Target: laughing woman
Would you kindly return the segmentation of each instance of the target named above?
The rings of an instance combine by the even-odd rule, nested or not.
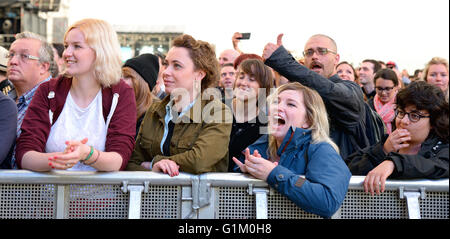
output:
[[[329,127],[324,103],[318,93],[298,83],[289,83],[279,87],[276,92],[269,97],[269,135],[263,136],[245,150],[245,160],[233,158],[234,162],[238,165],[241,172],[248,173],[257,178],[266,181],[269,185],[288,198],[305,211],[325,217],[330,217],[338,210],[344,199],[347,191],[351,174],[338,152],[338,148],[330,139],[328,133]]]
[[[169,51],[164,61],[164,68],[162,75],[167,95],[162,101],[155,101],[146,113],[136,140],[136,146],[129,164],[126,170],[151,170],[157,172],[162,172],[174,176],[178,175],[180,171],[196,174],[208,172],[226,172],[228,168],[228,147],[232,118],[230,110],[219,100],[202,99],[201,93],[218,80],[219,74],[219,65],[213,48],[209,43],[195,39],[188,35],[182,35],[174,39],[173,46]]]
[[[37,171],[48,171],[53,169],[85,171],[117,171],[125,168],[133,150],[136,122],[136,109],[133,91],[121,78],[120,46],[116,34],[111,25],[102,20],[92,19],[83,19],[71,25],[64,35],[65,49],[63,55],[66,66],[66,75],[51,80],[42,84],[38,89],[28,109],[22,124],[22,132],[17,142],[16,157],[19,168]]]
[[[273,80],[272,73],[269,67],[265,66],[261,60],[253,59],[248,59],[239,64],[234,87],[234,98],[232,102],[231,108],[233,112],[233,124],[230,136],[229,151],[229,171],[233,171],[236,166],[231,157],[240,157],[243,150],[254,142],[263,135],[262,128],[267,126],[267,119],[265,107],[266,105],[265,100],[269,94],[273,84]]]

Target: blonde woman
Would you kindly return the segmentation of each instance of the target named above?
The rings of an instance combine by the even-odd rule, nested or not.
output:
[[[305,211],[325,217],[331,217],[339,208],[345,197],[351,175],[349,170],[340,156],[337,147],[328,136],[328,122],[326,110],[323,102],[318,93],[298,83],[288,83],[278,88],[275,94],[269,96],[269,135],[264,136],[244,151],[245,159],[241,158],[242,162],[233,157],[234,162],[238,165],[241,172],[248,173],[259,179],[267,181],[269,185],[284,195]]]
[[[92,19],[83,19],[71,25],[64,35],[65,49],[63,55],[66,66],[66,74],[42,84],[37,91],[30,105],[22,125],[22,132],[17,142],[16,157],[19,168],[27,169],[35,171],[48,171],[53,169],[87,171],[117,171],[125,168],[133,150],[136,121],[136,107],[133,89],[126,84],[121,78],[121,71],[120,48],[116,33],[108,23],[102,20]]]
[[[425,81],[440,88],[444,93],[446,101],[448,102],[449,100],[449,64],[447,60],[443,58],[437,57],[433,57],[427,64],[424,70],[423,76]]]

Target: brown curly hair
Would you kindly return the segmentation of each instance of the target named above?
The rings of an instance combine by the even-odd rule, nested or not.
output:
[[[214,47],[210,43],[200,40],[196,40],[191,36],[187,34],[183,34],[175,38],[172,43],[172,47],[182,47],[187,49],[196,69],[194,70],[202,70],[206,73],[205,77],[201,80],[201,89],[202,91],[213,85],[218,83],[220,74],[219,70],[220,66],[216,56]]]

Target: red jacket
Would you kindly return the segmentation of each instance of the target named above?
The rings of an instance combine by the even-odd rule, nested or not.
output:
[[[17,140],[16,149],[16,159],[18,167],[21,168],[21,161],[24,154],[29,151],[45,152],[45,148],[52,124],[56,121],[63,108],[72,83],[72,79],[60,76],[40,85],[33,98],[27,111],[21,127],[22,132]],[[125,169],[134,147],[135,141],[134,139],[136,131],[136,106],[134,93],[133,89],[122,80],[118,84],[114,85],[109,88],[103,88],[102,93],[103,115],[106,122],[112,104],[113,94],[118,92],[119,96],[118,103],[110,122],[107,132],[105,147],[105,152],[116,152],[120,154],[123,160],[120,170]],[[50,122],[49,111],[51,109],[53,113],[53,122]],[[55,92],[52,99],[48,98],[50,90]]]

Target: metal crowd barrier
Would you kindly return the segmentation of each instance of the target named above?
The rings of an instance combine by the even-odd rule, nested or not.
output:
[[[321,217],[304,211],[262,181],[243,174],[233,173],[210,173],[199,175],[193,175],[184,173],[172,178],[164,174],[149,172],[121,172],[107,173],[56,171],[40,173],[23,170],[0,170],[0,219],[28,218],[33,219],[123,219],[127,218],[158,219],[275,219],[320,219]],[[336,219],[385,219],[408,218],[449,219],[449,179],[433,180],[387,180],[386,191],[380,195],[373,196],[364,192],[362,183],[365,177],[353,176],[345,199],[341,207],[331,218]]]

